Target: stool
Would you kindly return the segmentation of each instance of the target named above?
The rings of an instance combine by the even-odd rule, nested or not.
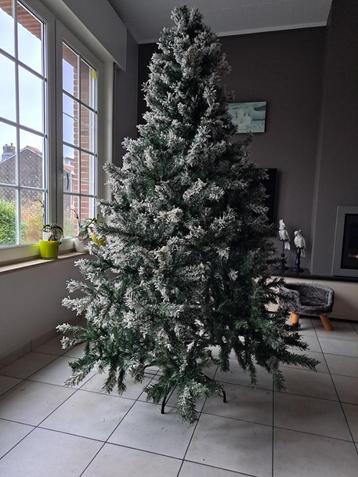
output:
[[[334,301],[334,292],[331,288],[321,287],[312,284],[290,283],[285,283],[285,285],[280,288],[281,294],[285,300],[284,304],[287,306],[290,311],[290,322],[291,326],[298,326],[299,315],[312,316],[319,316],[323,327],[327,331],[332,331],[333,327],[327,315],[332,312]]]

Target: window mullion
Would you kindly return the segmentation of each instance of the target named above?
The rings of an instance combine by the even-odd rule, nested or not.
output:
[[[15,166],[16,184],[17,188],[15,198],[16,196],[16,244],[20,244],[21,234],[21,203],[20,192],[19,188],[21,180],[20,175],[20,134],[19,130],[20,116],[19,93],[19,69],[18,60],[18,34],[17,11],[17,1],[15,0],[13,2],[13,13],[15,33],[14,39],[15,71],[15,96],[16,104],[15,108],[16,118],[16,143]]]

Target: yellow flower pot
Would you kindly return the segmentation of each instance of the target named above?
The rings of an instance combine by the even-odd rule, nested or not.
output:
[[[40,240],[39,243],[40,256],[44,259],[58,259],[59,241]]]

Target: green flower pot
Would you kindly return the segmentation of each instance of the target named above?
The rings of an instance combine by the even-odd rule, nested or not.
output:
[[[59,241],[40,240],[39,243],[40,256],[44,259],[58,259]]]

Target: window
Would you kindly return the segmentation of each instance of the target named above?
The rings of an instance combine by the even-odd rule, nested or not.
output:
[[[0,246],[33,243],[41,238],[43,220],[47,217],[48,192],[47,187],[47,162],[48,158],[46,106],[47,74],[44,53],[46,30],[43,21],[23,4],[15,0],[0,0],[0,148]]]
[[[75,236],[78,232],[78,217],[81,223],[84,219],[95,217],[96,213],[96,196],[97,182],[96,178],[97,162],[97,72],[82,56],[71,48],[67,43],[62,42],[62,71],[63,139],[63,170],[64,174],[63,193],[63,219],[65,236]]]
[[[65,28],[39,0],[0,0],[0,263],[36,256],[38,252],[32,245],[42,238],[42,225],[47,222],[62,225],[67,239],[76,236],[78,231],[77,216],[81,222],[96,215],[97,196],[104,193],[98,159],[106,154],[110,140],[103,128],[105,116],[107,124],[111,118],[110,105],[103,101],[105,80],[107,97],[111,92],[112,63],[108,62],[106,68],[78,38]],[[61,246],[64,251],[73,248],[73,241],[65,239]],[[97,44],[91,43],[97,52],[103,53]],[[101,103],[101,117],[98,111]],[[86,38],[86,34],[82,32],[82,38]]]

